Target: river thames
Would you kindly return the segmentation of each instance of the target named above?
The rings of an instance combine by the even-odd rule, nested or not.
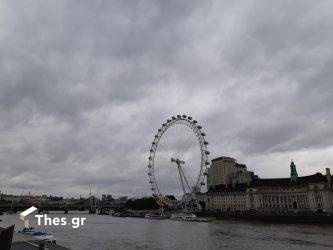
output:
[[[271,224],[254,222],[221,220],[215,220],[209,223],[199,222],[187,222],[168,220],[153,220],[137,218],[126,218],[101,215],[77,214],[65,214],[47,214],[51,217],[66,217],[68,222],[74,217],[87,217],[86,221],[84,225],[76,229],[71,226],[47,226],[46,231],[55,235],[57,243],[75,250],[138,249],[157,249],[161,250],[188,249],[202,250],[205,249],[303,249],[333,249],[333,225],[291,224]],[[19,219],[19,214],[7,215],[0,216],[1,221],[0,226],[3,227],[12,224],[16,224],[15,230],[21,229],[22,225]],[[31,216],[31,224],[40,230],[45,228],[37,226],[37,219]]]

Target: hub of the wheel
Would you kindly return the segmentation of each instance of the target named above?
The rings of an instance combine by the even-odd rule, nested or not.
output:
[[[184,164],[185,164],[185,161],[183,161],[177,158],[173,158],[172,156],[171,161],[171,162],[175,162],[177,165]]]

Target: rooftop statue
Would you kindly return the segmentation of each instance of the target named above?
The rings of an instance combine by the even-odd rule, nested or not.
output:
[[[298,177],[298,176],[295,163],[292,161],[291,162],[290,166],[291,172],[291,173],[290,177],[292,182],[296,182]]]

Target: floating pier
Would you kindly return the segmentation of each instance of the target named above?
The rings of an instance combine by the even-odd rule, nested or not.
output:
[[[42,241],[27,235],[18,232],[12,231],[14,230],[14,226],[12,226],[5,229],[4,228],[0,228],[0,249],[3,250],[43,250],[41,249],[48,250],[70,250],[72,249],[57,244],[53,244],[49,242]]]

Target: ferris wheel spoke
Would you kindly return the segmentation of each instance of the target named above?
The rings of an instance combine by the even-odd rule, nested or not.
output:
[[[188,137],[188,134],[185,134],[181,139],[181,141],[179,143],[179,154],[182,158],[184,154],[184,151],[188,150],[185,148],[185,142],[184,144],[185,139],[183,138]]]
[[[166,152],[170,149],[169,148],[167,143],[159,143],[157,147],[158,151],[161,152]]]
[[[188,135],[184,140],[183,144],[186,149],[192,144],[193,146],[192,142],[193,144],[193,136]]]
[[[189,144],[189,143],[193,142],[194,137],[192,133],[188,133],[186,139],[184,136],[184,140],[183,143],[184,147],[188,146]]]
[[[199,157],[190,157],[188,158],[189,162],[201,162],[202,157],[201,156]]]
[[[176,126],[176,132],[174,136],[173,134],[173,138],[175,146],[175,153],[176,155],[174,156],[179,157],[180,146],[179,145],[179,126]]]
[[[168,152],[171,151],[172,147],[172,145],[170,145],[170,141],[168,137],[166,137],[165,140],[165,144],[168,151]]]

